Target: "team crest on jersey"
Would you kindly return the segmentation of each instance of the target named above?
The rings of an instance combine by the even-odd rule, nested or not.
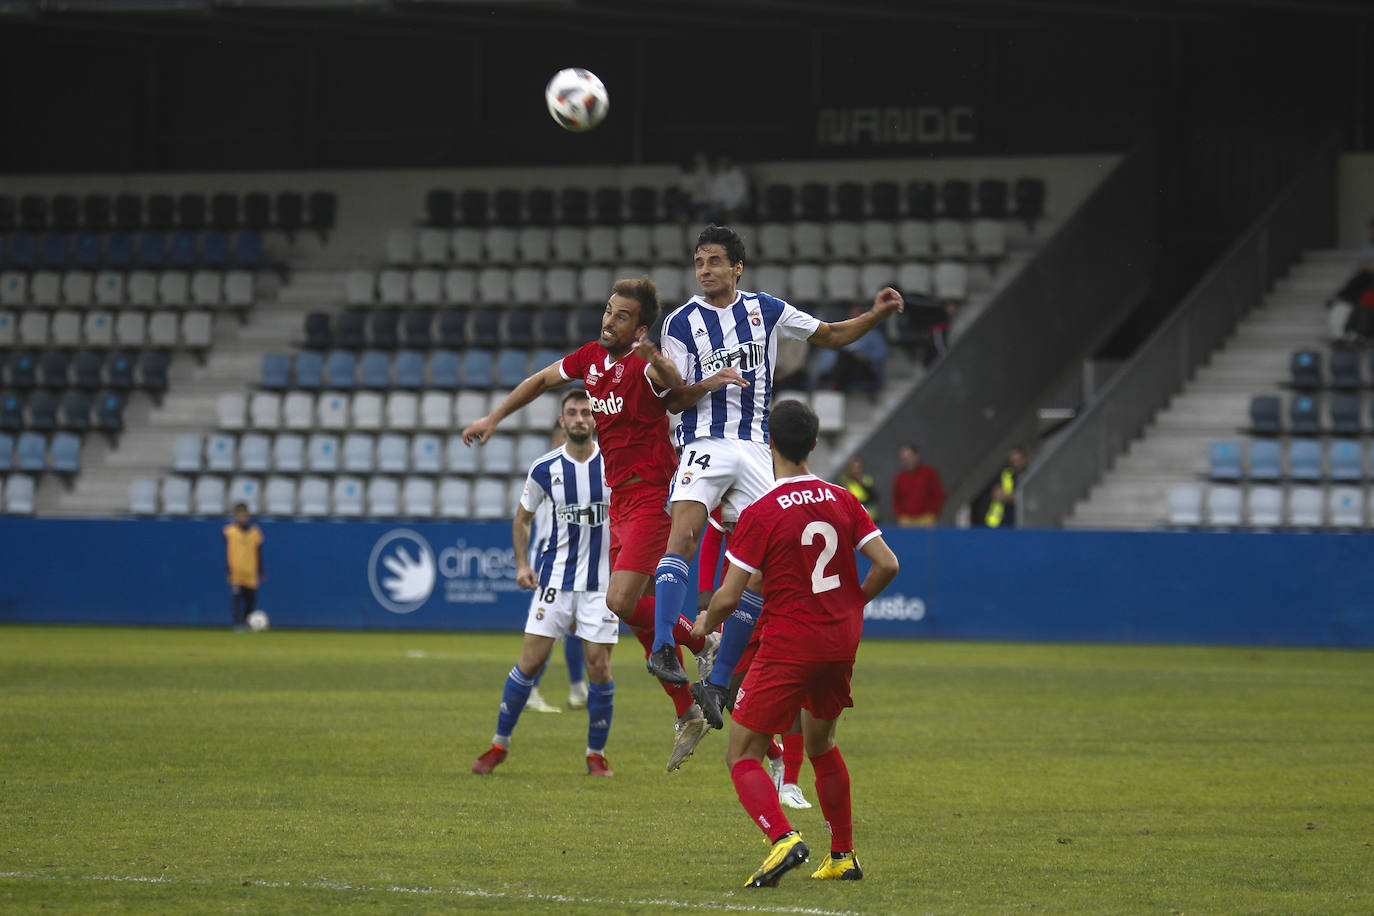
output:
[[[693,478],[693,474],[690,471],[683,474],[679,481],[680,485],[685,486],[689,484]]]
[[[761,326],[762,321],[760,312],[756,310],[750,313],[749,317],[751,322],[754,326]]]
[[[624,363],[617,363],[614,367],[613,373],[614,381],[619,382],[623,377],[625,370]]]
[[[539,621],[543,621],[545,614],[545,609],[541,607],[536,610],[535,619]]]

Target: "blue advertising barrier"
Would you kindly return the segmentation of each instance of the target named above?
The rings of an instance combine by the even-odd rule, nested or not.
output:
[[[1374,573],[1365,556],[1373,541],[1366,535],[1272,533],[1013,531],[933,529],[884,532],[903,565],[897,580],[866,611],[866,637],[1366,647],[1374,645]],[[280,627],[516,631],[522,630],[531,594],[517,589],[508,523],[419,524],[263,521],[265,578],[258,603]],[[2,519],[0,523],[0,621],[222,626],[231,619],[220,521],[179,521]]]

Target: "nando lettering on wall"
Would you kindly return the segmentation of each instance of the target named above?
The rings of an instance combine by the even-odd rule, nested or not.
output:
[[[966,145],[976,143],[978,125],[976,108],[969,105],[928,106],[871,106],[822,109],[818,112],[816,138],[818,145],[825,147],[937,145],[942,144]]]
[[[410,614],[436,599],[448,604],[471,605],[496,604],[503,596],[519,591],[515,578],[514,548],[469,542],[461,536],[450,543],[431,544],[430,538],[412,529],[392,529],[379,537],[372,548],[367,567],[368,582],[374,597],[383,608],[395,614]]]

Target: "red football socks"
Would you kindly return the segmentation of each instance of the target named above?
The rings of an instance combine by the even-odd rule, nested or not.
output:
[[[804,738],[801,733],[784,735],[782,739],[785,784],[798,784],[803,755]]]
[[[760,827],[771,842],[775,842],[793,829],[782,811],[776,788],[759,761],[751,759],[743,759],[736,763],[731,772],[731,777],[742,805],[753,821]]]
[[[847,852],[853,849],[850,783],[848,771],[838,747],[834,747],[825,753],[810,758],[815,775],[815,785],[821,809],[831,833],[831,852]]]
[[[680,718],[695,702],[690,693],[689,687],[685,685],[674,685],[663,682],[659,682],[674,704],[676,711],[676,715]],[[634,634],[644,648],[646,660],[651,653],[654,640],[654,631],[651,624],[647,629],[641,630]],[[676,649],[679,663],[683,661],[680,649]],[[636,615],[640,612],[637,608]],[[652,609],[652,600],[650,605]]]
[[[784,747],[778,742],[776,738],[773,738],[766,753],[769,760],[776,760],[784,755]]]
[[[634,612],[626,622],[631,628],[646,630],[652,635],[655,625],[655,597],[651,594],[640,598],[636,605]],[[705,643],[705,637],[693,637],[690,632],[695,621],[680,614],[673,628],[674,640],[678,645],[687,647],[695,655],[701,652]]]

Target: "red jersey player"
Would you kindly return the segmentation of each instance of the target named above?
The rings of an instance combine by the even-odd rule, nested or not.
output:
[[[606,599],[608,607],[630,626],[649,652],[654,636],[654,598],[652,575],[664,551],[672,521],[664,508],[678,459],[671,444],[664,398],[670,389],[683,383],[679,371],[646,337],[650,326],[658,319],[659,305],[656,288],[650,277],[617,280],[606,303],[600,337],[527,378],[491,413],[467,426],[462,433],[465,444],[486,443],[502,419],[538,398],[542,394],[576,379],[584,382],[590,400],[607,480],[610,487],[611,574]],[[709,728],[686,686],[666,690],[677,710],[674,749],[666,768],[671,772],[688,758]],[[719,636],[693,637],[688,633],[691,622],[682,617],[674,634],[698,656],[699,669],[708,667]],[[721,386],[732,376],[722,372]]]
[[[812,878],[852,880],[863,877],[854,853],[848,771],[833,736],[840,711],[851,706],[850,679],[862,627],[864,606],[884,589],[898,573],[898,561],[861,504],[847,490],[811,476],[806,459],[816,443],[818,420],[812,411],[797,400],[776,403],[769,417],[775,486],[743,511],[725,552],[730,566],[708,609],[699,615],[692,632],[707,633],[732,612],[752,573],[764,571],[760,644],[734,700],[727,763],[741,804],[773,843],[769,855],[745,886],[774,886],[783,873],[809,859],[809,848],[783,815],[775,787],[761,764],[772,735],[787,730],[800,709],[805,749],[814,769],[820,806],[831,831],[831,855]],[[854,554],[856,549],[871,561],[871,568],[860,584]]]

